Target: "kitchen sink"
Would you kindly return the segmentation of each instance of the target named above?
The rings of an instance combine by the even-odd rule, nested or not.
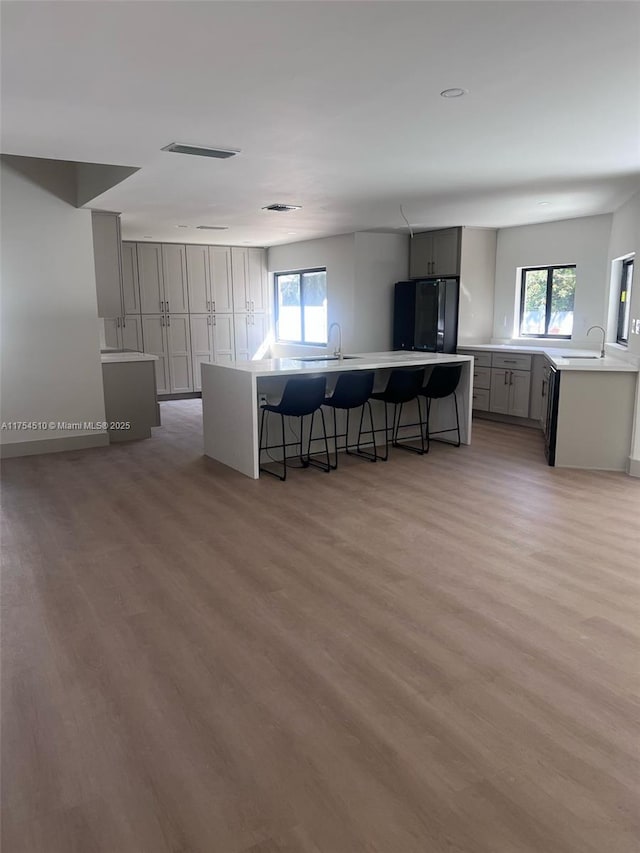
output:
[[[336,356],[318,356],[298,357],[294,357],[292,360],[303,362],[336,361],[351,359],[356,359],[360,357],[356,356],[351,356],[347,355],[342,357]]]

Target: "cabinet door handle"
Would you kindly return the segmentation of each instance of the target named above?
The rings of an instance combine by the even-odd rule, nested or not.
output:
[[[546,389],[547,381],[545,378],[542,383],[542,387],[541,396],[544,397],[546,396]]]
[[[252,299],[251,304],[251,310],[254,311],[255,309],[255,303]]]
[[[210,325],[211,325],[211,316],[209,315],[207,315],[207,324]]]
[[[507,385],[508,383],[508,374],[509,372],[505,370],[504,373],[504,385]]]
[[[213,326],[216,326],[216,318],[214,314],[213,319]]]
[[[206,303],[207,308],[207,312],[209,312],[211,309],[210,305],[211,305],[210,301],[207,300]]]
[[[504,363],[515,364],[519,363],[515,360],[503,359]]]
[[[246,309],[247,311],[251,310],[249,308],[250,303],[249,300],[246,300]]]
[[[168,314],[170,310],[169,307],[169,303],[170,302],[166,301],[166,311]]]
[[[121,324],[123,328],[126,327],[126,319],[127,318],[123,317],[121,319]]]
[[[162,315],[161,318],[161,325],[163,328],[165,324],[164,319],[164,315]]]
[[[167,315],[166,319],[167,321],[167,326],[170,326],[170,315]]]
[[[511,386],[513,383],[513,372],[511,371],[509,371],[509,385]]]
[[[212,309],[211,309],[214,313],[216,310],[216,304],[214,299],[211,304],[212,305]]]

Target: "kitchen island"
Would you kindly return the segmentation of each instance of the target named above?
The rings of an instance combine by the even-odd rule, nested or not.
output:
[[[390,370],[398,368],[462,363],[463,369],[457,392],[460,415],[461,442],[468,445],[471,441],[472,373],[473,358],[463,355],[393,351],[352,355],[337,359],[317,359],[312,361],[294,358],[268,359],[226,364],[202,363],[202,383],[204,450],[206,455],[254,479],[259,478],[259,399],[267,397],[270,402],[279,399],[287,379],[293,377],[326,375],[328,393],[342,371],[372,370],[376,373],[374,391],[385,387]],[[431,409],[431,426],[434,431],[452,426],[453,398],[433,401]],[[383,415],[380,403],[374,412],[378,434],[383,435]],[[408,407],[407,420],[417,421],[417,412]]]

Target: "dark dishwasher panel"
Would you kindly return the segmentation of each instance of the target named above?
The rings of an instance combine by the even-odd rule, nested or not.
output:
[[[561,374],[551,365],[547,363],[545,366],[545,373],[544,378],[546,397],[546,411],[543,423],[544,425],[544,442],[545,456],[550,467],[555,465],[557,426],[559,397],[560,387],[560,378]]]

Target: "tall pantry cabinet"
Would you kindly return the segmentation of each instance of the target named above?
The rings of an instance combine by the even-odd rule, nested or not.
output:
[[[183,245],[148,243],[140,243],[136,245],[144,351],[157,356],[156,369],[157,390],[159,394],[176,393],[187,393],[193,390],[188,293],[186,267],[186,249]]]
[[[159,394],[182,393],[201,390],[201,363],[242,360],[263,354],[269,331],[268,293],[265,251],[257,248],[124,242],[122,252],[129,277],[137,282],[138,308],[142,331],[143,347],[134,347],[159,356],[156,365],[157,389]]]
[[[233,306],[231,267],[231,249],[227,247],[196,245],[186,247],[190,309],[190,328],[192,348],[193,391],[201,391],[201,372],[200,365],[204,362],[234,361]]]

